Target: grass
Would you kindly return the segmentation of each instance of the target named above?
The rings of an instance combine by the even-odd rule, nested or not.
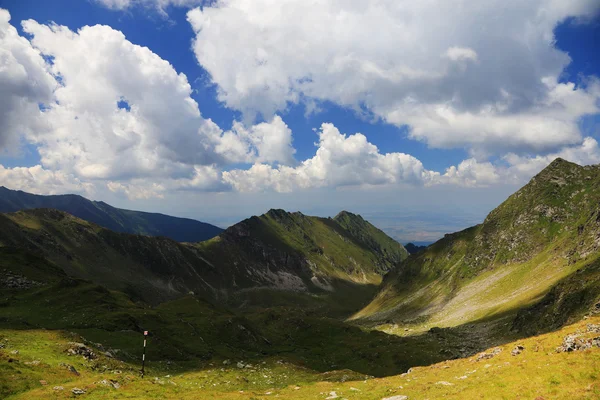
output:
[[[266,399],[275,397],[289,399],[324,399],[334,392],[341,398],[375,400],[395,395],[405,395],[412,399],[479,399],[484,398],[521,399],[596,399],[600,397],[600,383],[597,378],[600,367],[600,348],[557,354],[556,349],[566,335],[584,330],[588,323],[600,323],[600,318],[596,317],[572,325],[555,332],[503,345],[501,353],[490,359],[476,361],[476,357],[447,361],[429,366],[413,368],[410,373],[382,378],[373,378],[346,370],[322,373],[270,357],[247,368],[237,368],[237,359],[227,364],[212,362],[197,370],[181,372],[167,370],[165,365],[150,362],[147,376],[142,379],[137,372],[139,364],[118,361],[101,356],[98,360],[86,361],[79,357],[67,355],[64,350],[70,341],[82,339],[63,331],[31,330],[0,330],[0,343],[5,343],[5,348],[0,350],[0,395],[10,399],[73,398],[70,391],[75,387],[86,390],[85,398],[93,399],[120,398],[225,399]],[[517,343],[526,349],[519,355],[512,356],[511,351]],[[73,375],[60,363],[72,365],[80,372],[80,376]],[[110,380],[118,382],[120,387],[116,389],[103,383]],[[54,386],[62,386],[65,390],[54,390]],[[20,351],[16,356],[10,353],[15,350]]]

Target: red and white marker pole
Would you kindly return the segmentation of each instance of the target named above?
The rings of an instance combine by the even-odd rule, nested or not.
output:
[[[141,376],[143,379],[145,372],[145,363],[146,345],[147,341],[148,331],[144,331],[143,353],[142,360]]]

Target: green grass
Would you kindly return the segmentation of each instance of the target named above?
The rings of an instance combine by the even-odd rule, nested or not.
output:
[[[121,398],[224,399],[267,399],[273,397],[292,399],[323,399],[335,391],[339,398],[376,400],[395,395],[407,395],[409,399],[442,398],[463,400],[486,398],[513,399],[516,395],[521,398],[597,399],[600,395],[600,384],[596,373],[600,368],[600,348],[560,354],[555,351],[567,334],[585,330],[586,323],[600,323],[600,317],[590,319],[551,333],[503,345],[501,353],[490,359],[477,361],[475,356],[411,369],[411,373],[374,379],[348,370],[322,373],[274,358],[268,358],[251,364],[250,368],[238,368],[234,359],[231,364],[211,362],[196,370],[170,371],[164,365],[150,362],[146,377],[142,379],[137,372],[138,365],[102,357],[88,362],[80,357],[70,356],[64,351],[71,341],[82,338],[60,331],[36,330],[0,330],[0,342],[7,344],[0,352],[0,397],[12,399],[72,398],[71,389],[77,387],[87,391],[85,398],[94,399]],[[519,356],[511,356],[510,352],[518,343],[526,348]],[[76,377],[60,364],[72,365],[82,374]],[[119,383],[120,388],[107,387],[102,382],[111,380]],[[54,386],[62,386],[64,390],[54,390]],[[19,354],[11,355],[17,349]]]

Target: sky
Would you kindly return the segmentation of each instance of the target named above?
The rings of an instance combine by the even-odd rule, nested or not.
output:
[[[249,216],[277,208],[330,217],[343,209],[358,212],[400,241],[429,242],[482,221],[486,214],[558,156],[583,165],[600,164],[600,3],[596,0],[486,0],[203,0],[0,0],[0,185],[40,194],[76,193],[121,207],[201,219],[225,227]]]

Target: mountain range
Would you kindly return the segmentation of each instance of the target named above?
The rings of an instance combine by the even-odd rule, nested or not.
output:
[[[225,297],[234,292],[263,288],[296,291],[334,291],[339,283],[379,284],[383,274],[409,255],[403,247],[357,215],[344,212],[333,218],[308,217],[300,213],[289,213],[282,210],[272,210],[259,217],[253,217],[234,225],[210,240],[196,243],[182,243],[163,237],[118,233],[55,209],[32,209],[0,215],[0,243],[6,247],[21,248],[44,257],[60,267],[70,276],[93,281],[108,288],[122,291],[153,304],[193,292],[210,299]]]
[[[221,233],[224,230],[213,225],[186,218],[179,218],[157,213],[151,213],[115,208],[104,202],[91,201],[81,196],[69,194],[44,196],[9,189],[0,185],[0,213],[7,213],[36,208],[50,208],[62,211],[87,221],[94,223],[111,230],[117,232],[167,237],[180,242],[197,242],[207,240]]]
[[[204,241],[171,239],[145,214],[120,210],[76,196],[38,196],[2,189],[0,234],[0,378],[0,397],[39,398],[62,394],[95,398],[115,397],[228,398],[354,398],[375,399],[450,398],[513,398],[516,389],[525,398],[595,398],[600,395],[597,372],[600,367],[600,172],[600,166],[583,167],[558,158],[494,210],[478,225],[446,236],[434,244],[409,251],[360,216],[344,211],[329,219],[276,209],[248,218]],[[140,338],[143,331],[150,331],[148,379],[138,378]],[[178,219],[169,219],[169,226],[176,230]],[[108,229],[107,223],[117,224],[121,229]]]

